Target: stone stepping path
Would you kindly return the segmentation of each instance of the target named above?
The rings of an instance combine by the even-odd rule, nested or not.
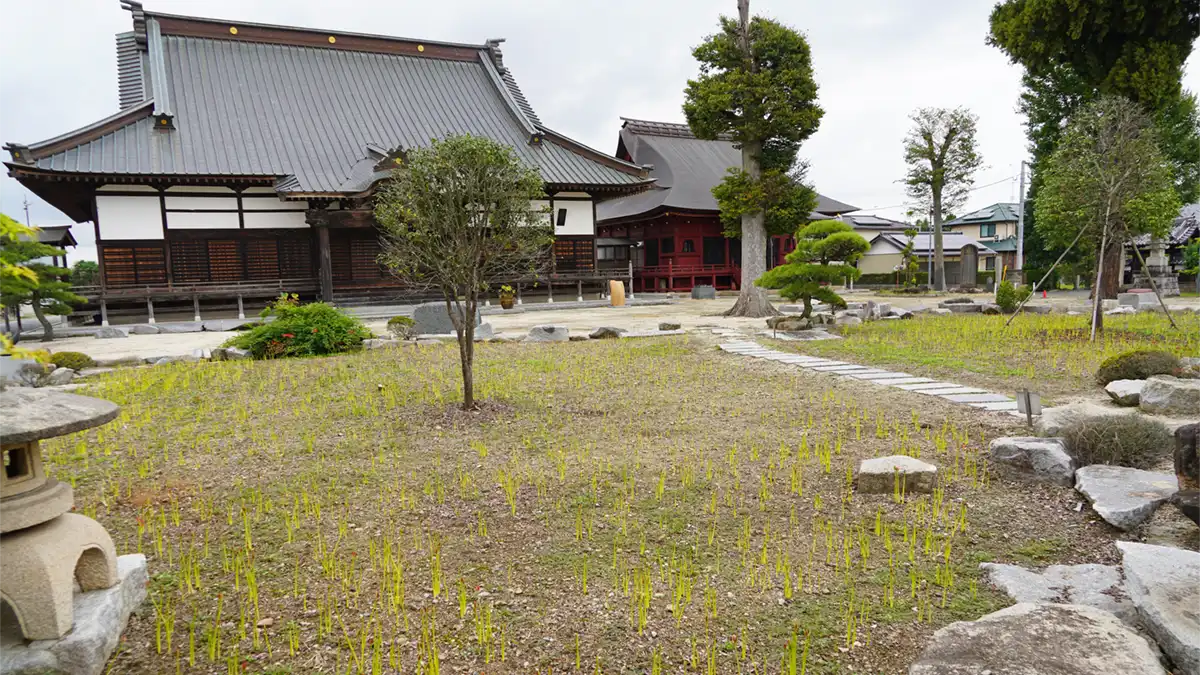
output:
[[[737,355],[782,363],[806,370],[851,378],[921,394],[938,397],[944,400],[982,410],[998,412],[1014,411],[1018,408],[1016,401],[1010,397],[981,389],[938,380],[835,360],[799,354],[780,352],[744,339],[744,333],[726,329],[715,329],[713,333],[730,340],[718,346],[724,351]]]

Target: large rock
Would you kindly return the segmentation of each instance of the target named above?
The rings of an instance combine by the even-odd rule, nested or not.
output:
[[[365,350],[373,350],[393,347],[397,347],[401,345],[401,341],[396,339],[376,338],[370,338],[363,340],[362,345]]]
[[[69,384],[74,379],[76,372],[69,368],[57,368],[46,376],[44,385],[49,386],[59,386]]]
[[[1194,418],[1200,417],[1200,380],[1178,378],[1167,375],[1156,375],[1147,379],[1141,393],[1139,408],[1148,413]]]
[[[658,331],[677,331],[681,329],[682,325],[677,322],[660,322],[658,325]]]
[[[616,327],[598,327],[589,334],[590,339],[612,339],[619,338],[628,331],[624,329]]]
[[[444,302],[430,302],[417,305],[412,316],[414,321],[413,332],[418,335],[435,334],[449,334],[455,332],[453,322]],[[477,311],[474,320],[477,326],[482,322]]]
[[[1094,675],[1167,675],[1150,643],[1125,625],[1111,613],[1085,605],[1020,603],[969,622],[956,622],[938,630],[918,660],[911,665],[908,675]]]
[[[981,313],[987,315],[998,315],[1002,314],[1001,308],[997,305],[992,303],[986,303],[982,305]]]
[[[1003,591],[1017,603],[1059,603],[1084,605],[1110,612],[1129,625],[1137,627],[1137,611],[1124,589],[1121,572],[1117,567],[1097,564],[1065,565],[1053,565],[1040,572],[1029,570],[1013,565],[990,563],[984,563],[979,566],[984,570],[991,584]]]
[[[1124,467],[1095,464],[1076,470],[1076,489],[1090,501],[1097,514],[1107,522],[1122,530],[1131,530],[1147,520],[1161,504],[1169,499],[1178,490],[1176,478],[1172,474],[1159,473]]]
[[[857,490],[863,493],[892,493],[895,489],[897,476],[899,476],[905,493],[931,493],[936,483],[937,467],[912,457],[904,455],[895,455],[865,460],[860,463],[857,479]]]
[[[952,314],[951,310],[943,308],[934,308],[929,311],[930,314],[943,316]]]
[[[252,359],[252,354],[249,350],[233,347],[225,348],[226,360],[247,360]]]
[[[1123,556],[1122,566],[1126,579],[1126,588],[1146,629],[1152,634],[1162,649],[1171,659],[1178,670],[1189,675],[1200,673],[1200,553],[1174,548],[1130,542],[1116,542]]]
[[[140,365],[142,362],[142,358],[135,355],[126,355],[117,357],[105,358],[95,358],[94,360],[97,366],[110,368],[126,366]]]
[[[1038,435],[1052,437],[1059,436],[1064,428],[1077,420],[1086,420],[1101,417],[1136,414],[1136,409],[1102,405],[1088,401],[1050,408],[1044,408],[1042,414],[1037,418],[1035,425]]]
[[[849,313],[842,313],[836,318],[834,323],[839,326],[852,325],[857,325],[862,324],[862,319]]]
[[[1193,490],[1200,489],[1200,444],[1200,422],[1181,426],[1175,432],[1174,467],[1180,490]]]
[[[569,341],[569,333],[568,328],[564,326],[545,325],[531,327],[528,335],[524,340],[528,342],[565,342]]]
[[[1121,315],[1134,314],[1136,313],[1136,309],[1126,306],[1122,306],[1110,310],[1104,311],[1104,315]]]
[[[702,299],[706,300],[717,299],[716,291],[714,287],[709,285],[697,285],[692,288],[690,296],[693,299]]]
[[[97,339],[104,339],[127,338],[128,334],[125,330],[110,326],[103,326],[96,330],[93,336]]]
[[[833,314],[829,312],[815,312],[810,317],[815,325],[834,324],[835,318]]]
[[[812,328],[812,319],[795,316],[784,315],[771,317],[766,320],[767,327],[778,331],[791,331],[808,330]]]
[[[906,309],[898,307],[893,307],[887,315],[884,316],[889,317],[893,317],[903,319],[910,319],[913,317],[913,313]]]
[[[1138,406],[1141,392],[1145,384],[1145,380],[1115,380],[1110,382],[1105,386],[1105,390],[1115,403],[1122,406]]]
[[[129,330],[129,334],[146,335],[159,334],[160,332],[159,328],[155,325],[149,324],[139,324],[132,326]]]
[[[1025,478],[1069,487],[1074,485],[1075,462],[1067,452],[1062,439],[1054,438],[1020,437],[1003,437],[992,440],[989,450],[990,458],[993,464],[1005,467],[1011,472]]]
[[[156,325],[160,333],[167,334],[172,334],[201,332],[205,329],[202,322],[171,322],[169,323],[161,323]]]

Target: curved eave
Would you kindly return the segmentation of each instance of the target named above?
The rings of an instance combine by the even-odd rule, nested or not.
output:
[[[154,99],[148,99],[141,103],[85,126],[49,139],[25,146],[31,156],[19,159],[14,157],[14,163],[31,165],[38,160],[89,142],[151,115],[154,108]],[[20,145],[11,143],[5,147],[12,152]]]

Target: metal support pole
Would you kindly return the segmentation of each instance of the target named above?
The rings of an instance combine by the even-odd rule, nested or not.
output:
[[[1017,229],[1016,256],[1015,263],[1017,270],[1021,275],[1020,281],[1024,283],[1023,271],[1024,251],[1023,245],[1024,233],[1025,195],[1025,174],[1026,162],[1022,160],[1020,166],[1018,218]]]
[[[147,304],[148,318],[148,323],[154,325],[155,321],[154,307],[152,297],[148,295],[146,300]]]
[[[198,294],[194,294],[193,297],[194,319],[195,322],[199,322],[202,321],[200,311],[200,307]]]
[[[1162,308],[1173,328],[1179,330],[1159,291],[1151,273],[1140,251],[1137,247],[1134,241],[1130,238],[1129,243],[1136,254],[1143,269],[1146,269],[1147,279]]]
[[[237,297],[238,315],[238,320],[244,320],[245,318],[243,296],[239,293]]]
[[[1089,228],[1083,227],[1069,246],[1065,249],[1039,282],[1039,285],[1044,282],[1058,265],[1065,257],[1079,240],[1083,233]],[[1021,301],[1016,309],[1005,324],[1005,329],[1012,322],[1024,306],[1033,296],[1032,292],[1028,297]]]

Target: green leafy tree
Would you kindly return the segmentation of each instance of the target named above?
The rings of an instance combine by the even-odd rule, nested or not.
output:
[[[905,245],[901,251],[902,259],[900,273],[904,281],[904,286],[915,286],[918,272],[919,272],[919,263],[914,249],[915,237],[918,232],[916,228],[908,228],[903,232],[907,239]]]
[[[954,109],[936,108],[921,108],[911,114],[913,126],[904,139],[904,156],[908,169],[904,180],[908,196],[917,200],[922,210],[931,214],[934,250],[932,286],[936,290],[945,290],[945,270],[942,223],[947,212],[965,204],[975,173],[982,165],[975,138],[977,117],[962,107]]]
[[[65,281],[71,270],[42,262],[40,259],[65,255],[65,251],[33,240],[28,234],[9,239],[0,245],[0,258],[6,268],[23,268],[33,274],[4,274],[0,279],[0,304],[6,307],[19,307],[27,302],[43,328],[42,342],[52,341],[54,337],[53,326],[46,315],[66,315],[71,313],[73,304],[83,303],[85,299],[70,292],[71,284]]]
[[[70,275],[70,281],[75,286],[93,286],[99,284],[99,266],[95,261],[81,260],[75,263],[71,268]]]
[[[816,299],[835,307],[846,307],[845,302],[829,285],[860,277],[861,273],[854,265],[870,247],[867,241],[844,222],[827,220],[809,223],[796,233],[796,249],[786,256],[786,263],[766,272],[756,282],[760,287],[779,290],[781,295],[788,300],[802,300],[804,307],[802,317],[809,317],[812,312],[812,301]]]
[[[1115,297],[1116,281],[1103,278],[1104,260],[1111,255],[1117,255],[1130,237],[1141,234],[1164,237],[1180,207],[1172,182],[1170,163],[1159,150],[1155,130],[1150,119],[1137,104],[1120,97],[1104,97],[1085,106],[1075,115],[1044,170],[1044,182],[1036,204],[1037,222],[1044,240],[1061,250],[1078,237],[1086,250],[1092,251],[1098,269],[1093,318],[1097,331],[1102,330],[1102,297]]]
[[[18,262],[10,262],[5,255],[0,255],[0,291],[11,284],[22,283],[36,285],[38,281],[37,274],[25,265]],[[35,233],[33,229],[0,212],[0,248],[3,248]],[[15,358],[36,358],[45,352],[36,352],[16,347],[11,337],[4,333],[0,338],[0,352]]]
[[[804,36],[790,27],[762,17],[749,17],[749,0],[738,0],[738,19],[721,16],[719,30],[692,51],[700,66],[700,76],[687,84],[683,109],[692,132],[700,139],[730,138],[741,147],[742,168],[733,170],[713,193],[739,222],[742,245],[742,280],[739,297],[727,315],[757,317],[775,314],[763,290],[753,283],[766,271],[768,219],[772,211],[778,209],[772,226],[789,231],[808,219],[807,196],[791,167],[799,144],[816,131],[824,111],[817,105],[817,85],[814,78],[809,46]]]
[[[1200,238],[1192,241],[1185,247],[1183,259],[1183,266],[1182,273],[1195,276],[1200,275]]]
[[[455,328],[459,346],[465,410],[475,408],[473,370],[475,320],[481,292],[504,281],[537,274],[548,267],[553,234],[545,209],[534,204],[545,197],[543,183],[537,171],[524,165],[509,147],[481,137],[451,136],[428,147],[409,150],[375,198],[375,215],[384,233],[382,260],[408,287],[439,292]]]

